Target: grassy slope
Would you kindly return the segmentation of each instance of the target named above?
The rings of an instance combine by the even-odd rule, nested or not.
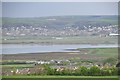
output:
[[[89,55],[94,55],[98,56],[111,57],[117,57],[118,55],[118,48],[85,48],[83,49],[77,49],[83,52],[89,53],[87,54]]]

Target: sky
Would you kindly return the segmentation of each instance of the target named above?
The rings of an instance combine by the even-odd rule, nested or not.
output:
[[[118,3],[116,2],[2,2],[2,16],[5,17],[37,17],[50,16],[54,16],[71,15],[117,15],[118,11]]]
[[[3,2],[119,2],[119,0],[0,0]]]

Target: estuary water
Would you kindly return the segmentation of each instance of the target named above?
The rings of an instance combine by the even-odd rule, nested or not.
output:
[[[15,54],[30,53],[35,53],[50,52],[72,52],[68,50],[70,49],[85,48],[107,48],[118,47],[118,45],[116,44],[99,44],[95,45],[87,44],[66,44],[60,45],[62,44],[51,45],[47,45],[33,44],[2,44],[4,45],[1,44],[0,46],[3,46],[0,48],[0,52],[2,52],[2,54]],[[75,52],[74,50],[73,52]]]

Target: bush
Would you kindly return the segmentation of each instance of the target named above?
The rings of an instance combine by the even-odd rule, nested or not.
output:
[[[40,74],[36,74],[36,73],[33,75],[64,75],[65,77],[65,75],[80,76],[111,76],[118,75],[118,69],[115,67],[106,68],[102,68],[102,69],[96,66],[92,66],[94,67],[89,68],[82,66],[75,70],[66,68],[58,69],[54,69],[52,68],[48,65],[44,65],[44,69]]]
[[[88,75],[92,76],[96,76],[101,75],[101,71],[99,67],[94,66],[90,68],[88,72],[89,74]]]

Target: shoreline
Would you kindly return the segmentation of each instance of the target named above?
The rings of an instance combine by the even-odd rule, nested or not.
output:
[[[77,58],[85,60],[100,60],[111,57],[117,57],[118,55],[117,48],[82,48],[84,49],[80,48],[76,49],[80,52],[71,52],[73,51],[65,52],[43,52],[39,53],[41,52],[33,53],[23,53],[19,54],[21,53],[17,54],[2,54],[2,59],[5,60],[51,60],[56,59],[54,60],[58,59],[56,60],[60,59],[58,60],[69,59],[74,59],[72,58],[76,59]],[[106,53],[106,54],[103,53],[107,52]]]
[[[79,44],[77,45],[82,44],[89,44],[93,45],[106,44],[119,44],[114,42],[115,43],[103,43],[105,42],[99,43],[81,43],[83,42],[79,43],[47,43],[35,42],[30,43],[32,42],[24,42],[12,43],[13,42],[7,43],[2,43],[4,42],[0,43],[0,45],[3,44],[34,44],[47,45],[65,45],[63,44],[68,45],[72,45],[77,44],[75,45]]]

